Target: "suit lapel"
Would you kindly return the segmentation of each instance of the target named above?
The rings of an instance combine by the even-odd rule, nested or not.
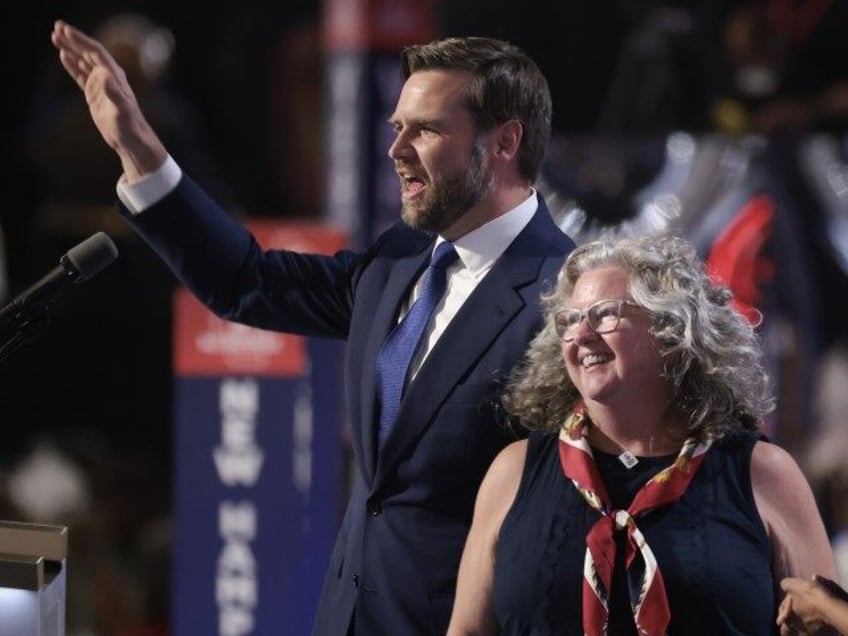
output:
[[[518,290],[538,278],[544,250],[524,231],[512,244],[470,296],[439,340],[404,397],[398,416],[404,424],[395,428],[379,452],[375,488],[384,476],[390,473],[397,462],[419,438],[455,386],[527,303]],[[472,330],[466,325],[475,325]]]

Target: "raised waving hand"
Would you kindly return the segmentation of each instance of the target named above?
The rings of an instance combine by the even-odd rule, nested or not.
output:
[[[124,71],[100,42],[65,22],[57,19],[50,39],[59,52],[59,58],[64,68],[84,93],[94,123],[104,140],[117,154],[121,162],[126,179],[132,183],[160,167],[168,154],[161,141],[144,116]]]

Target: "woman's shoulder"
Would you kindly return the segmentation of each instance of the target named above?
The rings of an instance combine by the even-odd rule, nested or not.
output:
[[[509,444],[500,451],[492,462],[485,478],[487,489],[501,492],[505,489],[510,490],[517,486],[520,481],[523,472],[529,439],[525,438]]]
[[[765,440],[758,440],[755,444],[752,452],[751,465],[752,475],[765,485],[775,486],[779,489],[781,485],[787,485],[800,482],[806,487],[807,483],[799,465],[791,453],[778,444]]]
[[[525,438],[511,443],[502,449],[494,459],[485,478],[487,490],[494,491],[504,494],[512,500],[517,493],[519,486],[526,487],[528,470],[531,474],[537,472],[540,466],[553,455],[551,451],[556,448],[557,435],[549,432],[533,431]]]
[[[756,431],[734,430],[722,436],[714,446],[726,453],[744,458],[749,462],[752,473],[758,472],[772,479],[778,479],[787,474],[793,474],[800,469],[793,456],[779,444],[773,442],[765,435]]]

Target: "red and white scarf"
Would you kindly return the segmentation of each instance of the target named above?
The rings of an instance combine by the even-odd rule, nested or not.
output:
[[[587,636],[602,636],[607,633],[610,592],[616,552],[615,530],[626,530],[625,562],[631,597],[637,590],[639,594],[630,601],[638,634],[648,636],[665,636],[670,619],[670,612],[663,579],[654,555],[636,524],[636,518],[652,510],[675,502],[681,498],[703,460],[712,442],[696,443],[693,438],[687,439],[672,465],[657,473],[637,493],[627,510],[613,509],[597,468],[587,437],[589,428],[583,403],[577,405],[561,428],[559,439],[560,460],[565,476],[571,480],[587,504],[602,515],[590,529],[586,537],[587,549],[584,565],[583,596],[583,628]]]

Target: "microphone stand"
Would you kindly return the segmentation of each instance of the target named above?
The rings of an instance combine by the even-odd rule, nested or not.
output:
[[[99,232],[72,248],[60,258],[60,264],[4,307],[0,308],[0,363],[4,362],[10,355],[22,346],[38,337],[44,332],[49,321],[49,316],[53,298],[70,282],[79,283],[89,279],[115,260],[118,254],[117,249],[111,239],[104,232]]]
[[[2,336],[0,336],[0,364],[7,362],[17,351],[25,345],[35,340],[45,332],[50,321],[50,311],[53,304],[49,301],[42,302],[30,305],[13,315],[2,324]]]

